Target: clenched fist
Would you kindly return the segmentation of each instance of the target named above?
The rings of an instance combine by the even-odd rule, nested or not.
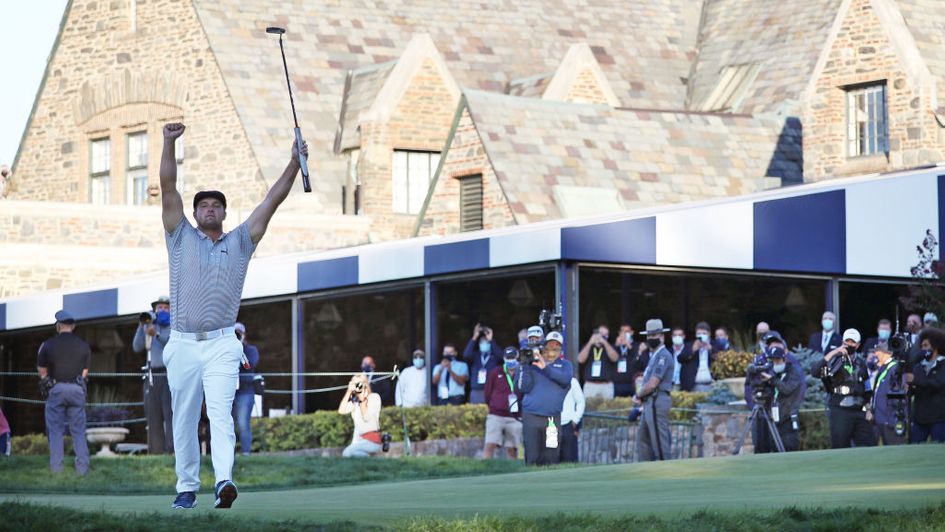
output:
[[[173,140],[179,137],[184,133],[185,127],[182,123],[169,123],[164,126],[163,130],[164,138],[167,140]]]

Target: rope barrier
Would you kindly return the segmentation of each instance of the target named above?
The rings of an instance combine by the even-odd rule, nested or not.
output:
[[[291,394],[298,393],[303,394],[322,393],[347,389],[348,385],[342,385],[331,387],[302,390],[295,391],[291,390],[274,390],[266,389],[264,393],[277,395],[284,394]],[[398,374],[397,373],[392,372],[383,374],[384,376],[371,380],[371,383],[375,383],[384,380],[391,379]],[[382,373],[375,373],[375,375],[381,374]],[[359,372],[354,375],[360,374]]]
[[[86,403],[85,406],[90,407],[101,407],[112,406],[116,407],[127,406],[144,406],[144,402],[115,402],[111,403]],[[45,404],[46,401],[40,400],[27,399],[4,396],[0,396],[0,400],[4,401],[17,402],[29,404]]]
[[[121,425],[141,423],[144,423],[148,420],[145,418],[134,418],[134,419],[103,422],[87,422],[86,425],[88,427],[95,427],[108,426]]]
[[[296,376],[307,377],[353,376],[362,374],[363,372],[273,372],[271,373],[254,373],[254,375],[260,375],[266,377],[292,377]],[[93,373],[89,372],[89,377],[142,377],[146,375],[146,372],[97,372]],[[11,371],[9,372],[0,372],[0,376],[17,376],[38,377],[36,372]],[[394,376],[399,374],[399,372],[373,372],[374,375]],[[166,376],[165,372],[152,371],[152,376]]]

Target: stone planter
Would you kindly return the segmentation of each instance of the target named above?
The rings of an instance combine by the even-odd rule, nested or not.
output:
[[[119,456],[110,449],[110,444],[122,442],[129,433],[129,429],[122,427],[96,427],[96,428],[86,428],[86,437],[89,442],[95,444],[101,444],[101,450],[94,456],[105,457],[112,457]]]
[[[744,377],[736,377],[732,378],[721,379],[719,382],[723,382],[735,396],[739,399],[744,399],[745,397],[744,381],[745,381]]]

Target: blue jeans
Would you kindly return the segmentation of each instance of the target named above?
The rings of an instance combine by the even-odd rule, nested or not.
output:
[[[247,455],[251,453],[252,435],[250,424],[250,419],[254,403],[254,394],[250,393],[239,393],[235,395],[234,401],[233,414],[236,422],[240,445],[240,454]]]

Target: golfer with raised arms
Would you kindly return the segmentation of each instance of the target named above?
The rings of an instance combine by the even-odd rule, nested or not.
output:
[[[223,232],[222,224],[226,217],[226,198],[220,191],[200,191],[193,198],[194,218],[198,227],[193,227],[184,216],[182,199],[176,188],[175,140],[184,133],[185,125],[173,122],[164,127],[164,143],[160,169],[162,212],[169,262],[171,308],[175,309],[172,318],[170,339],[163,351],[172,402],[174,442],[177,480],[177,496],[171,508],[188,509],[196,507],[196,492],[199,488],[200,452],[197,435],[201,404],[205,399],[211,430],[211,452],[216,482],[214,507],[229,508],[239,493],[232,479],[235,443],[235,433],[231,414],[243,348],[234,331],[248,264],[274,213],[290,192],[300,168],[298,145],[293,143],[291,158],[285,170],[247,220],[228,233]],[[307,145],[303,142],[300,152],[307,157]]]

